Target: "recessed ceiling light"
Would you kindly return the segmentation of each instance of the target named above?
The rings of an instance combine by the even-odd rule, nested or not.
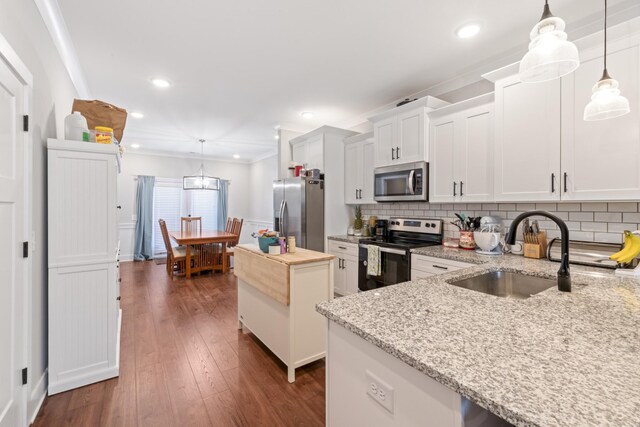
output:
[[[134,118],[139,119],[140,119],[144,117],[144,114],[140,112],[133,112],[129,114]]]
[[[171,86],[171,83],[167,80],[159,78],[155,78],[151,80],[151,81],[153,85],[159,88],[167,88]]]
[[[135,143],[133,144],[131,144],[131,148],[132,148],[136,149],[140,147],[140,145]]]
[[[278,134],[275,134],[274,137],[274,139],[278,140],[280,138]]]
[[[457,36],[462,39],[469,38],[476,36],[479,32],[481,27],[477,24],[468,24],[459,28],[456,32]]]
[[[311,112],[305,111],[300,113],[300,116],[305,119],[309,119],[313,118],[314,114]]]
[[[236,154],[234,154],[233,157],[235,159],[239,159],[240,157],[240,155]]]

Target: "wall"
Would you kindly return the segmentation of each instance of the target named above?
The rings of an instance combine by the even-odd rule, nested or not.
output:
[[[121,260],[131,260],[133,252],[133,236],[135,228],[135,214],[136,176],[141,175],[147,175],[165,178],[181,178],[185,175],[192,175],[200,168],[200,160],[193,158],[169,157],[147,154],[137,154],[130,150],[125,153],[123,160],[122,170],[118,177],[118,204],[122,206],[119,217],[120,229]],[[204,166],[207,173],[231,181],[229,192],[229,209],[228,213],[230,217],[248,218],[250,211],[250,164],[205,160]]]
[[[250,184],[249,189],[251,196],[249,204],[250,208],[248,217],[253,220],[267,222],[272,222],[273,212],[273,181],[278,179],[278,157],[275,155],[256,162],[250,165]]]
[[[493,203],[457,204],[413,203],[380,203],[376,205],[362,205],[363,216],[367,218],[373,214],[381,218],[388,218],[392,216],[430,218],[440,218],[444,220],[445,226],[445,237],[457,237],[457,228],[449,223],[455,219],[454,213],[463,213],[468,216],[478,216],[493,215],[501,217],[505,226],[510,225],[513,219],[522,212],[533,210],[544,210],[556,215],[565,221],[570,231],[571,240],[591,241],[613,243],[622,243],[622,231],[627,230],[635,231],[640,228],[640,204],[636,202],[601,202],[575,203],[566,202],[562,203]],[[560,233],[555,223],[540,216],[539,221],[541,229],[546,230],[549,238],[560,237]]]
[[[64,136],[64,118],[70,111],[76,92],[71,82],[34,2],[29,0],[1,0],[0,5],[0,34],[5,37],[32,74],[34,83],[30,117],[33,154],[32,235],[32,285],[28,296],[30,305],[30,333],[28,359],[29,376],[27,409],[29,419],[34,418],[46,391],[47,345],[47,287],[48,267],[46,247],[47,243],[46,190],[47,181],[46,152],[46,140],[50,137]]]

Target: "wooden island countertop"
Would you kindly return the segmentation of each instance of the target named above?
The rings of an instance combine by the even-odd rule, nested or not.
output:
[[[276,255],[270,255],[265,253],[260,250],[258,245],[252,244],[242,244],[236,246],[234,250],[235,252],[239,249],[244,250],[251,251],[269,259],[288,265],[296,265],[331,260],[336,256],[329,254],[310,250],[301,248],[296,248],[296,252]]]

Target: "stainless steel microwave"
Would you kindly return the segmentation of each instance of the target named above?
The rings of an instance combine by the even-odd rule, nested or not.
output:
[[[379,201],[428,201],[428,178],[429,174],[427,162],[410,163],[376,168],[374,171],[374,200]]]

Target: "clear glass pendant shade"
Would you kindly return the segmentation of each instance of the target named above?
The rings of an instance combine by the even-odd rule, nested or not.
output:
[[[620,95],[619,84],[617,80],[610,78],[606,78],[597,82],[592,89],[592,93],[591,100],[585,108],[583,117],[585,121],[592,121],[603,120],[618,117],[626,114],[630,112],[630,108],[629,101],[624,96]]]
[[[565,23],[562,19],[551,15],[545,18],[544,14],[542,19],[534,26],[530,34],[529,50],[520,63],[519,72],[521,81],[528,83],[542,82],[559,78],[576,70],[580,63],[578,49],[572,42],[567,41],[567,35],[564,31]]]
[[[219,185],[220,179],[217,177],[207,176],[204,170],[203,154],[203,150],[204,140],[200,140],[201,144],[201,165],[199,171],[195,175],[189,176],[183,176],[183,190],[219,190]]]

